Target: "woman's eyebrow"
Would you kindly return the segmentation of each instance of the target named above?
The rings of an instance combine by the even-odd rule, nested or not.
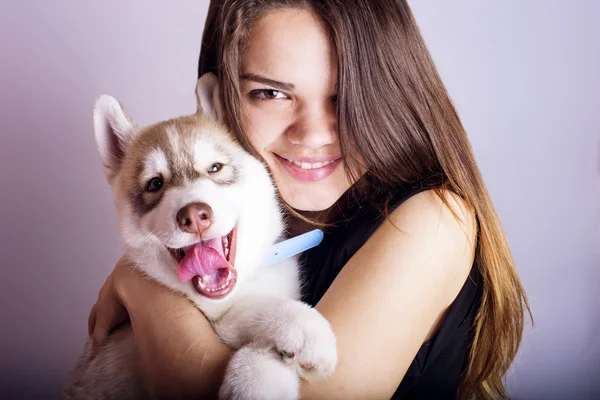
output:
[[[243,74],[240,76],[240,80],[245,80],[252,81],[265,84],[270,86],[288,91],[292,91],[296,86],[292,83],[281,82],[258,75],[254,74]]]

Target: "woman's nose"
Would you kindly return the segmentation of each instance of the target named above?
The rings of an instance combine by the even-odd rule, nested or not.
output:
[[[318,148],[335,143],[338,139],[337,126],[337,113],[334,106],[329,105],[321,105],[317,106],[307,106],[300,110],[297,118],[293,125],[288,129],[287,136],[290,143],[310,148]]]

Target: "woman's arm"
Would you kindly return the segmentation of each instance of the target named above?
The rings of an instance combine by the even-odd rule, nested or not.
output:
[[[338,352],[338,365],[334,374],[326,382],[302,383],[301,398],[390,398],[423,342],[434,333],[466,279],[473,263],[476,227],[472,213],[460,199],[452,195],[446,197],[452,209],[464,222],[458,222],[451,212],[433,192],[428,191],[414,196],[399,207],[389,216],[392,223],[385,221],[345,266],[316,307],[330,322],[337,338]],[[157,393],[195,398],[204,393],[216,393],[230,355],[228,348],[220,342],[207,321],[191,303],[157,284],[130,274],[123,277],[116,286],[131,317],[135,338],[151,384]]]
[[[141,360],[141,366],[151,389],[158,398],[167,398],[194,399],[217,393],[228,361],[231,356],[231,351],[216,335],[211,325],[199,310],[188,300],[143,275],[126,257],[122,257],[100,292],[98,301],[91,311],[89,329],[95,347],[101,342],[115,326],[129,318]]]
[[[334,375],[325,382],[302,385],[302,398],[391,398],[422,344],[436,333],[448,310],[467,278],[474,260],[476,226],[473,214],[457,196],[448,194],[446,198],[453,210],[463,222],[458,222],[434,191],[427,191],[410,198],[389,216],[392,223],[385,221],[347,263],[316,307],[330,322],[337,338],[338,354],[338,365]]]

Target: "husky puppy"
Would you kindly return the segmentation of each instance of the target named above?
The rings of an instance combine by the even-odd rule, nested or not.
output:
[[[197,113],[143,127],[135,126],[117,101],[108,95],[98,97],[94,111],[95,136],[106,177],[113,191],[121,238],[127,256],[149,277],[191,300],[211,322],[217,334],[227,345],[236,350],[228,366],[219,396],[224,399],[295,399],[299,393],[299,379],[322,379],[332,374],[337,362],[335,337],[327,320],[314,309],[299,301],[300,289],[297,259],[291,258],[270,266],[264,266],[264,261],[272,245],[283,238],[284,226],[281,210],[271,178],[265,166],[242,148],[227,129],[218,121],[222,116],[215,74],[206,74],[199,79],[196,91]],[[63,395],[63,399],[123,399],[152,397],[139,371],[139,358],[129,325],[111,334],[93,359],[89,361],[90,341],[85,344],[83,354],[70,375]]]

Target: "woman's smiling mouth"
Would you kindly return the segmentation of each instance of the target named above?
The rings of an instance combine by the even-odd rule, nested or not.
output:
[[[320,157],[302,158],[299,160],[283,157],[275,153],[273,153],[276,159],[292,177],[299,181],[312,182],[323,180],[332,174],[342,161],[341,157]]]

